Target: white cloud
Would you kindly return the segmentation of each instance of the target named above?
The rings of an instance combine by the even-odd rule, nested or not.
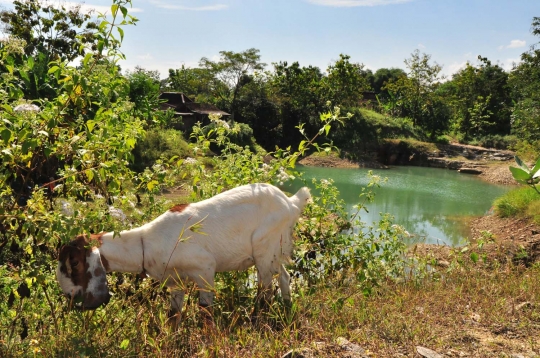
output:
[[[227,9],[229,5],[221,4],[215,4],[200,6],[190,6],[180,5],[159,0],[150,0],[150,3],[156,6],[156,7],[171,10],[195,11],[217,11]]]
[[[509,48],[516,48],[525,47],[526,43],[526,41],[524,40],[511,40],[510,44],[506,47]]]
[[[502,45],[498,47],[498,49],[499,51],[504,49],[507,48],[516,48],[525,47],[526,45],[526,41],[524,40],[519,40],[515,39],[517,40],[511,40],[509,45]]]
[[[451,64],[447,66],[443,66],[443,68],[441,72],[445,77],[446,75],[446,81],[451,79],[453,74],[457,73],[458,72],[466,67],[467,63],[470,63],[470,61],[464,61],[460,62],[454,62]]]
[[[63,6],[68,9],[73,7],[80,6],[82,11],[82,12],[86,13],[92,11],[100,13],[110,13],[110,6],[96,5],[81,2],[73,1],[50,0],[43,3],[50,4],[57,8]],[[128,7],[128,12],[131,13],[142,12],[143,10],[139,8],[132,8]],[[0,4],[8,4],[12,5],[14,1],[10,0],[0,0]]]
[[[424,49],[427,47],[421,43],[420,43],[416,46],[420,49]]]
[[[415,0],[306,0],[307,2],[312,3],[317,5],[337,7],[358,7],[375,6],[395,4],[405,3],[410,2]]]

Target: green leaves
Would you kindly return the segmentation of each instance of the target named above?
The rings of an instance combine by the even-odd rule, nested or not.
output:
[[[509,167],[514,179],[520,183],[528,185],[534,189],[540,194],[540,192],[536,186],[540,181],[540,157],[531,170],[518,156],[515,156],[515,160],[519,167],[520,168],[513,167]]]

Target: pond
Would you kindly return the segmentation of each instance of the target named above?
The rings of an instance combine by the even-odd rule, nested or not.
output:
[[[394,222],[403,226],[411,235],[411,243],[420,242],[459,246],[470,234],[466,220],[472,216],[480,216],[486,214],[490,209],[494,200],[508,191],[508,187],[486,183],[472,175],[462,174],[452,170],[410,166],[412,167],[394,167],[390,169],[372,170],[373,174],[388,178],[388,182],[375,189],[375,200],[367,206],[370,213],[361,212],[362,221],[369,224],[380,219],[380,213],[388,213],[394,216]],[[361,191],[369,182],[368,169],[344,169],[298,166],[299,170],[303,173],[308,185],[312,187],[311,179],[333,179],[350,213],[355,211],[353,206],[358,203]],[[293,191],[302,185],[299,181],[295,181],[289,190]]]

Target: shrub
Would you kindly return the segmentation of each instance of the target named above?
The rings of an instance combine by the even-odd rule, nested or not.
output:
[[[174,157],[184,158],[189,156],[191,149],[180,131],[173,129],[154,128],[147,131],[146,136],[138,142],[133,151],[134,160],[130,167],[137,172],[142,172],[146,168],[152,167],[159,159],[167,161]]]

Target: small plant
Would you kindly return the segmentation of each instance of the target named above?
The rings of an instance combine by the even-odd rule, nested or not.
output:
[[[528,185],[532,188],[540,195],[540,192],[536,186],[540,181],[540,157],[537,161],[531,170],[518,156],[515,156],[515,160],[519,167],[520,168],[512,167],[509,168],[513,175],[514,179],[520,183]]]

